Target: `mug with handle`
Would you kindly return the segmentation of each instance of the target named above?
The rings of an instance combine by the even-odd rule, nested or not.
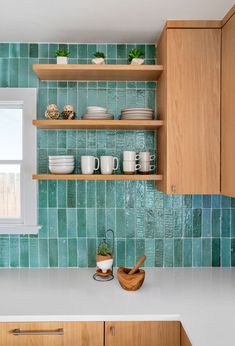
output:
[[[141,162],[141,166],[139,170],[140,173],[143,174],[148,174],[149,172],[154,170],[155,169],[155,165],[151,165],[149,161],[145,161],[147,162]]]
[[[140,164],[136,164],[135,161],[123,161],[123,172],[126,174],[133,174],[142,167],[141,166]]]
[[[94,172],[95,171],[99,169],[99,159],[98,157],[90,156],[81,156],[81,168],[82,174],[93,174]]]
[[[139,155],[135,153],[137,152],[133,151],[123,151],[123,161],[134,161],[139,160]]]
[[[156,156],[155,155],[151,155],[150,152],[146,151],[147,152],[139,152],[139,157],[140,161],[152,161],[154,160]]]
[[[101,174],[112,174],[113,172],[114,171],[118,169],[119,165],[119,161],[117,157],[111,156],[101,156],[100,160]]]

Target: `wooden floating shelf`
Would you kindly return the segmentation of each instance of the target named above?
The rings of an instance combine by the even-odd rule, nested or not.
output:
[[[155,130],[163,125],[163,120],[134,120],[136,121],[130,120],[33,120],[33,124],[38,128],[43,129],[49,129],[53,130],[60,129],[75,129],[79,130],[92,129],[103,130],[101,129],[126,130]]]
[[[145,175],[137,174],[139,175],[133,175],[117,174],[109,175],[95,174],[91,175],[75,174],[58,175],[54,174],[35,174],[32,176],[34,180],[133,180],[138,181],[136,180],[155,181],[162,180],[162,175],[157,175],[153,174]]]
[[[82,64],[67,64],[63,65],[53,64],[34,64],[33,69],[39,79],[44,80],[60,80],[73,81],[82,80],[87,81],[92,80],[115,81],[157,81],[163,69],[163,65],[104,65]]]

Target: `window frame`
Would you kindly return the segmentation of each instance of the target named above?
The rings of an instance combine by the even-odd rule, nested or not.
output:
[[[32,174],[36,172],[37,160],[37,148],[36,129],[32,124],[32,120],[35,119],[37,104],[37,88],[0,88],[0,103],[16,104],[22,104],[23,115],[22,124],[22,160],[0,160],[0,163],[17,164],[21,161],[21,219],[7,218],[0,218],[0,234],[37,234],[39,229],[41,228],[37,223],[37,183],[32,178]]]

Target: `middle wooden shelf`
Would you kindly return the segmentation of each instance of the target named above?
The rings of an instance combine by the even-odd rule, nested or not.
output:
[[[35,174],[31,177],[35,180],[136,180],[155,181],[162,180],[162,175],[152,174],[136,174],[132,175],[124,174],[112,174],[108,175],[104,174],[68,174],[62,175],[64,174]]]
[[[116,120],[33,120],[33,125],[40,129],[47,129],[51,130],[62,129],[75,129],[79,130],[92,129],[96,129],[100,130],[104,129],[117,130],[149,130],[153,131],[158,129],[159,127],[163,126],[163,120],[120,120],[114,119]]]

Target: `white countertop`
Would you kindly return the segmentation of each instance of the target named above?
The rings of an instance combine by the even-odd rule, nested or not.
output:
[[[169,269],[160,269],[148,268],[146,272],[146,279],[141,289],[135,292],[129,292],[122,290],[116,278],[112,281],[104,283],[94,281],[92,277],[95,269],[0,269],[0,322],[17,321],[63,321],[152,320],[180,320],[193,344],[197,346],[235,346],[234,326],[235,318],[235,269],[193,269],[189,268]]]

